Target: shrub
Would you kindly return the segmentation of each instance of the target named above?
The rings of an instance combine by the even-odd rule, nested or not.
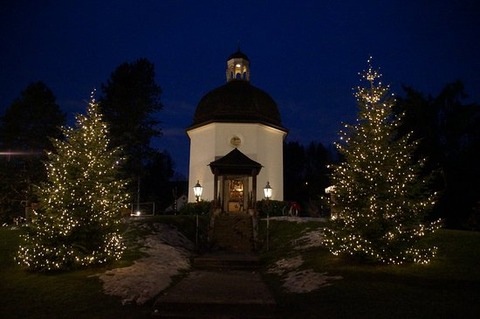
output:
[[[200,201],[197,203],[187,203],[179,210],[179,214],[182,215],[203,215],[207,214],[211,211],[213,202],[209,201]]]
[[[270,216],[279,216],[286,215],[288,211],[288,203],[284,201],[270,200],[262,200],[257,202],[257,209],[261,217],[262,216],[267,216],[267,214]]]

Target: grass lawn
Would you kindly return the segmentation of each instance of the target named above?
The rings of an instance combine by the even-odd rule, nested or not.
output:
[[[17,265],[14,259],[19,242],[20,230],[13,230],[0,226],[0,318],[4,319],[15,318],[86,318],[90,319],[97,318],[150,318],[152,304],[147,304],[143,306],[129,305],[123,306],[118,298],[103,294],[101,283],[95,275],[106,271],[107,267],[98,267],[70,272],[49,274],[42,274],[28,272]],[[130,227],[125,236],[129,248],[124,255],[124,259],[108,267],[112,268],[130,265],[133,260],[142,256],[135,244],[134,237],[147,235],[148,230]],[[163,222],[174,224],[178,227],[184,229],[189,236],[195,233],[193,217],[183,216],[176,217],[171,216],[159,218]]]
[[[149,307],[139,307],[130,305],[122,306],[118,299],[103,294],[101,284],[94,275],[105,271],[107,268],[96,268],[65,273],[47,274],[40,274],[27,272],[16,264],[14,258],[18,245],[20,231],[0,227],[0,318],[6,319],[11,318],[146,318],[146,314],[150,311]]]
[[[343,276],[342,280],[333,281],[331,286],[324,287],[310,293],[298,294],[287,293],[281,286],[282,282],[277,275],[266,274],[265,277],[275,295],[282,318],[456,318],[480,318],[480,233],[463,231],[441,230],[435,236],[434,240],[439,249],[437,257],[430,265],[406,265],[398,266],[376,265],[366,265],[350,260],[333,256],[325,248],[314,248],[299,251],[292,248],[292,239],[299,236],[307,230],[319,227],[320,223],[294,224],[282,221],[270,221],[270,251],[262,254],[267,265],[278,259],[302,255],[305,262],[302,268],[315,270],[320,273],[326,272],[332,276]]]
[[[335,276],[343,276],[342,280],[333,281],[331,285],[309,293],[297,294],[288,293],[282,287],[281,277],[271,274],[265,274],[265,278],[276,298],[282,318],[480,318],[480,233],[448,230],[441,230],[434,240],[439,248],[438,257],[429,265],[384,266],[366,265],[332,256],[324,248],[311,248],[307,250],[294,250],[291,242],[309,230],[323,225],[316,222],[299,224],[282,221],[270,221],[270,250],[261,252],[262,260],[268,265],[282,258],[302,255],[305,262],[302,267]],[[53,274],[39,274],[26,272],[16,264],[13,258],[17,248],[20,231],[0,227],[0,318],[150,318],[151,304],[141,306],[121,305],[120,300],[103,294],[100,282],[94,275],[106,271],[105,267]],[[194,219],[187,217],[160,217],[155,220],[174,224],[185,232],[189,238],[195,238]],[[141,256],[136,246],[132,245],[123,260],[109,267],[125,266]],[[146,230],[137,230],[126,234],[128,239],[144,235]]]

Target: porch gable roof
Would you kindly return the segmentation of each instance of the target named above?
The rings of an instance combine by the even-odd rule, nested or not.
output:
[[[233,150],[224,156],[214,161],[209,164],[211,170],[214,175],[226,175],[233,174],[255,176],[257,176],[263,166],[259,163],[251,159],[235,147]]]

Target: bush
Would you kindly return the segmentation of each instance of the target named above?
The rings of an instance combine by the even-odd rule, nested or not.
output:
[[[181,215],[203,215],[207,214],[211,211],[213,202],[209,201],[200,201],[197,203],[187,203],[180,209],[178,213]]]
[[[262,200],[257,202],[257,209],[261,217],[262,216],[267,216],[268,213],[269,215],[270,216],[279,216],[286,215],[288,212],[288,202],[283,201],[271,200]]]

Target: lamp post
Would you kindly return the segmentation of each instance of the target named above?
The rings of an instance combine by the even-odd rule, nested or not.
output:
[[[196,181],[198,182],[194,185],[193,189],[196,200],[197,205],[198,206],[199,201],[203,191],[203,188],[199,182],[199,180]],[[199,226],[198,207],[197,207],[196,212],[196,246],[198,249],[198,238]]]
[[[267,182],[267,183],[263,190],[264,190],[264,195],[267,201],[271,198],[272,194],[272,189],[268,181]]]
[[[201,197],[203,191],[203,187],[200,184],[198,179],[197,182],[193,188],[194,194],[196,198],[196,199],[197,204],[200,200],[200,196]]]
[[[267,183],[263,190],[264,190],[264,195],[266,199],[267,203],[267,236],[266,240],[267,244],[267,252],[269,249],[269,211],[268,202],[272,195],[272,189],[268,181],[267,182]]]

